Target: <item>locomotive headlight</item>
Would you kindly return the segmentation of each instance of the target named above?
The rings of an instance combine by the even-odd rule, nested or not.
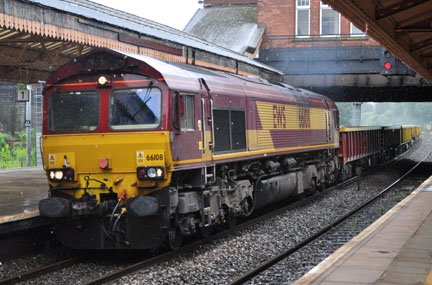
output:
[[[55,179],[60,180],[63,178],[63,172],[60,170],[56,170],[58,171],[55,171],[54,175]]]
[[[157,175],[157,170],[154,168],[150,168],[147,170],[147,174],[149,178],[155,178]]]
[[[108,80],[106,76],[100,76],[98,79],[98,84],[103,86],[103,85],[107,84]]]
[[[163,176],[163,170],[160,168],[159,167],[156,171],[156,176],[159,178]]]
[[[50,180],[53,181],[74,181],[74,169],[69,167],[69,168],[54,169],[50,170],[49,171],[48,175]]]
[[[102,75],[97,78],[98,87],[100,88],[104,87],[108,87],[111,86],[111,78],[109,78],[109,77],[105,75]]]

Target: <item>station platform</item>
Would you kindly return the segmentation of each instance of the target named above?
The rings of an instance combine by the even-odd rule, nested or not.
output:
[[[315,267],[293,284],[305,284],[432,284],[432,176],[406,198],[357,236]]]
[[[45,173],[42,167],[27,167],[23,168],[5,169],[0,170],[0,225],[5,223],[27,219],[39,216],[38,205],[40,200],[47,197],[48,193],[48,185]]]

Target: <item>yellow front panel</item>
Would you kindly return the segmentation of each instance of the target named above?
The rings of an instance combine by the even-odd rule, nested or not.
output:
[[[112,187],[114,192],[121,194],[126,193],[129,198],[145,192],[157,190],[168,185],[173,167],[169,141],[169,132],[148,132],[142,133],[83,134],[63,135],[43,135],[43,148],[45,165],[48,169],[64,167],[66,157],[71,167],[75,170],[75,182],[50,182],[51,186],[66,188],[100,188],[103,182],[107,188]],[[165,170],[164,180],[152,181],[137,181],[137,172],[138,166],[162,166]],[[99,164],[100,159],[109,159],[109,165],[108,169],[102,169]],[[97,194],[108,192],[98,189],[89,189],[89,193]],[[84,190],[75,190],[73,196],[78,197],[84,194]]]
[[[74,168],[75,166],[75,153],[71,152],[59,152],[55,153],[48,153],[47,155],[47,159],[44,161],[47,161],[47,167],[51,169],[55,168],[70,167]]]

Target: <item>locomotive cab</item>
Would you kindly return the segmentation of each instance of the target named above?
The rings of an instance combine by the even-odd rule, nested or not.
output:
[[[85,238],[90,238],[84,247],[93,248],[127,247],[133,236],[119,240],[117,236],[135,223],[146,224],[157,237],[149,236],[147,240],[133,242],[140,247],[153,247],[152,241],[163,235],[160,231],[159,221],[155,221],[154,216],[163,216],[168,192],[160,191],[169,184],[173,166],[171,157],[169,128],[170,116],[168,110],[171,103],[169,91],[165,83],[155,78],[162,78],[158,74],[138,75],[129,61],[105,54],[95,53],[81,61],[73,62],[63,67],[60,78],[51,78],[44,89],[44,121],[42,143],[45,168],[50,189],[49,198],[41,201],[39,207],[41,215],[53,219],[57,237],[66,244],[74,247],[76,242],[70,239],[65,228],[76,229],[76,234]],[[101,228],[103,238],[95,240],[90,229]],[[88,218],[103,216],[101,224]],[[127,216],[127,222],[123,221]]]

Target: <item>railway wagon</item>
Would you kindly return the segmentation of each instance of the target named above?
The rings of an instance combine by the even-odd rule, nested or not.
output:
[[[51,219],[56,237],[67,246],[78,248],[107,249],[153,249],[165,242],[172,248],[178,247],[183,236],[199,232],[206,235],[213,225],[226,223],[233,225],[238,217],[246,216],[256,209],[291,196],[313,191],[337,180],[339,164],[337,154],[339,143],[337,107],[332,101],[320,95],[279,83],[271,83],[262,79],[231,74],[178,63],[169,63],[152,58],[104,49],[93,51],[62,66],[49,78],[44,90],[44,119],[42,140],[44,163],[49,184],[49,198],[41,201],[39,207],[41,215]]]
[[[383,129],[383,155],[386,159],[387,160],[397,155],[401,152],[402,133],[402,129],[401,126],[384,126]]]
[[[416,140],[420,137],[421,133],[421,126],[411,126],[411,136],[412,140]]]
[[[340,137],[340,146],[338,155],[340,159],[339,163],[342,167],[341,175],[343,180],[352,176],[352,172],[355,167],[370,167],[375,166],[379,163],[382,146],[382,127],[378,126],[374,126],[370,127],[343,127],[339,129]]]
[[[413,135],[413,130],[414,126],[404,125],[402,127],[402,137],[401,144],[407,144],[411,142]]]

